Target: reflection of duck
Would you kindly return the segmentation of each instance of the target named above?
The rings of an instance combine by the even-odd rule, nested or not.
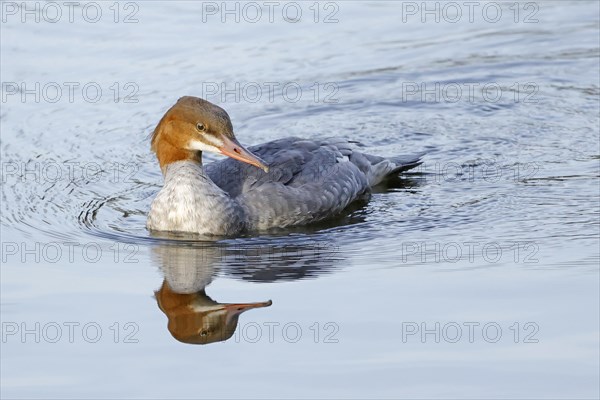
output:
[[[314,278],[341,267],[341,262],[344,258],[337,245],[323,235],[319,240],[301,241],[297,238],[290,240],[290,238],[281,238],[274,243],[270,242],[254,243],[246,245],[227,247],[222,250],[221,266],[225,274],[245,280],[259,282],[289,281]]]
[[[148,216],[147,227],[153,231],[173,231],[212,235],[236,235],[244,232],[303,225],[327,219],[338,215],[355,201],[368,198],[372,188],[387,177],[420,165],[420,155],[404,157],[385,158],[360,152],[346,139],[324,139],[315,141],[297,138],[286,138],[262,144],[247,150],[235,138],[229,116],[223,109],[203,99],[188,96],[182,98],[166,112],[156,128],[152,138],[152,148],[156,154],[166,182],[153,202]],[[202,150],[225,155],[231,158],[202,167]]]
[[[155,293],[158,306],[168,317],[168,328],[173,337],[182,342],[196,344],[204,344],[226,340],[232,336],[237,326],[239,315],[246,310],[271,306],[271,301],[248,303],[219,303],[213,300],[206,294],[205,290],[220,269],[243,280],[260,281],[293,280],[312,277],[330,270],[340,258],[337,247],[325,240],[304,242],[294,242],[286,237],[273,243],[236,241],[232,243],[196,242],[187,242],[158,245],[152,248],[153,259],[157,261],[164,276],[163,285]]]
[[[153,248],[153,253],[159,260],[165,277],[161,288],[154,293],[159,307],[168,317],[168,328],[173,337],[182,342],[194,344],[204,344],[226,340],[232,336],[237,326],[239,316],[242,312],[255,308],[267,307],[271,305],[271,301],[252,303],[219,303],[211,299],[205,292],[205,287],[210,284],[216,271],[216,264],[220,257],[221,248],[213,246],[198,247],[171,245],[162,245]]]
[[[229,339],[235,331],[240,313],[250,309],[270,306],[273,303],[269,300],[264,302],[224,304],[216,302],[206,295],[204,290],[189,294],[183,294],[173,291],[165,279],[161,288],[155,294],[159,307],[168,316],[168,328],[173,337],[182,342],[194,344],[205,344]]]

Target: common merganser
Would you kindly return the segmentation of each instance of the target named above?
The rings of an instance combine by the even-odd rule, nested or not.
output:
[[[415,167],[420,164],[421,155],[387,158],[367,154],[357,151],[350,140],[339,138],[312,140],[290,137],[269,142],[245,149],[236,139],[230,118],[225,110],[201,98],[187,96],[181,98],[165,114],[153,132],[151,146],[157,157],[164,177],[164,185],[152,203],[147,222],[147,228],[152,231],[188,232],[203,235],[219,235],[230,236],[252,231],[259,231],[313,223],[337,215],[353,202],[360,199],[368,199],[372,187],[383,181],[386,177]],[[202,151],[226,155],[230,158],[202,166]]]

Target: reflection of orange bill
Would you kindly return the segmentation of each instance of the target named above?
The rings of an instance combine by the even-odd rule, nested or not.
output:
[[[222,305],[227,312],[227,323],[233,317],[238,315],[250,309],[267,307],[272,305],[272,301],[270,300],[263,302],[248,303],[244,303],[224,304]]]

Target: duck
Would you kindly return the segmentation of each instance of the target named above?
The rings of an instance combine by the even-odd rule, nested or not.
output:
[[[368,154],[358,150],[358,142],[342,138],[307,139],[296,137],[287,137],[246,148],[237,140],[230,117],[224,109],[204,99],[192,96],[184,96],[168,109],[152,133],[151,148],[156,156],[165,182],[151,203],[146,226],[150,232],[180,232],[208,236],[235,236],[253,232],[311,224],[339,215],[353,202],[369,200],[372,188],[387,178],[420,165],[423,153],[409,156],[385,157]],[[228,158],[203,165],[202,158],[203,151],[224,155]]]

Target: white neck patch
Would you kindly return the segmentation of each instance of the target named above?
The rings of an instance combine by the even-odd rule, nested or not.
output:
[[[217,147],[223,146],[223,142],[213,137],[207,135],[203,137],[213,145],[205,143],[201,141],[192,139],[188,143],[187,147],[191,150],[206,151],[220,154],[221,152]]]

